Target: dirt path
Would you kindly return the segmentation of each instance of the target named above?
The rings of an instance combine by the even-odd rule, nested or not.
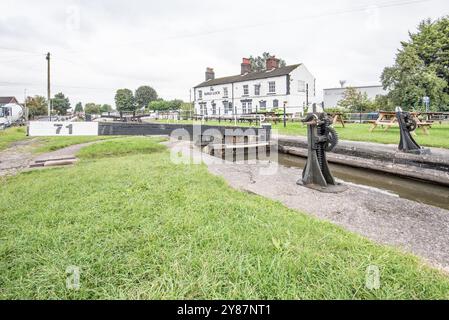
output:
[[[14,175],[23,170],[30,170],[29,166],[36,161],[52,160],[64,158],[74,158],[80,149],[101,141],[95,141],[71,146],[58,150],[38,155],[33,154],[33,149],[40,143],[36,140],[32,139],[15,143],[7,149],[0,152],[0,176]]]
[[[13,143],[10,147],[0,152],[0,176],[12,175],[28,167],[33,157],[32,151],[39,142],[35,139],[30,139]]]
[[[449,211],[435,207],[400,198],[384,191],[360,185],[348,184],[348,190],[339,194],[326,194],[297,185],[296,182],[303,172],[299,169],[259,164],[248,164],[225,162],[191,149],[189,145],[182,146],[175,142],[171,142],[168,146],[180,149],[184,155],[193,154],[197,161],[201,160],[206,163],[210,172],[224,178],[232,187],[266,197],[281,202],[288,207],[298,210],[331,222],[380,243],[396,246],[422,257],[433,265],[449,272]]]

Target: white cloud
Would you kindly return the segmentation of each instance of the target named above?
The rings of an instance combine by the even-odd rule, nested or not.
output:
[[[46,94],[46,62],[43,53],[52,52],[52,93],[63,91],[73,101],[108,103],[113,104],[115,89],[126,87],[132,89],[144,84],[153,86],[162,97],[189,100],[189,89],[203,80],[205,67],[215,67],[217,77],[238,74],[242,57],[269,51],[291,63],[303,62],[316,77],[319,91],[324,87],[337,86],[340,79],[346,79],[348,84],[359,85],[378,83],[382,68],[392,63],[400,41],[407,39],[409,30],[414,30],[419,22],[426,18],[437,18],[449,10],[449,3],[444,0],[417,1],[411,4],[413,0],[369,1],[346,0],[342,1],[321,0],[312,2],[300,1],[183,1],[179,0],[155,1],[87,1],[80,0],[40,1],[2,0],[0,7],[0,95],[16,95],[20,100],[26,87],[29,94]]]

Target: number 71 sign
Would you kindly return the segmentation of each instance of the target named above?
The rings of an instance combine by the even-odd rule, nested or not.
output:
[[[98,122],[64,122],[34,121],[30,121],[28,127],[28,135],[31,136],[98,136]]]
[[[73,133],[73,124],[69,124],[64,126],[64,124],[54,124],[54,125],[56,128],[56,134],[59,135],[60,135],[63,128],[68,129],[68,135],[72,135]]]

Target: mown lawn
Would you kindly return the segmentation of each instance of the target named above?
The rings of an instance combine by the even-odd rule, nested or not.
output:
[[[393,127],[385,132],[381,127],[376,128],[373,132],[369,132],[369,124],[360,124],[355,123],[351,124],[346,124],[344,129],[340,124],[336,124],[335,126],[340,138],[344,140],[361,141],[373,142],[387,144],[398,144],[400,136],[399,129]],[[425,135],[419,128],[416,132],[416,136],[414,137],[418,143],[424,146],[434,147],[449,148],[449,123],[445,123],[441,124],[435,123],[430,130],[430,135]],[[277,130],[279,134],[290,135],[296,135],[307,136],[307,127],[298,122],[288,122],[286,127],[284,129],[283,123],[273,124],[272,128]],[[208,121],[203,124],[218,125],[234,125],[234,122],[228,122]],[[179,121],[176,123],[193,123],[190,119],[189,121]],[[238,123],[237,126],[250,126],[246,123]],[[167,120],[154,121],[156,122],[167,123]],[[195,121],[194,123],[200,124],[202,121]],[[174,123],[174,121],[169,122]]]
[[[333,225],[289,209],[277,202],[231,189],[222,179],[211,175],[204,165],[183,165],[170,163],[170,153],[154,139],[136,137],[115,139],[90,146],[80,152],[81,161],[75,166],[26,172],[3,181],[0,196],[0,298],[65,299],[127,299],[203,299],[286,299],[364,299],[375,298],[422,299],[449,298],[449,278],[437,271],[424,266],[416,257],[376,244]],[[381,276],[379,289],[366,288],[366,268],[371,265],[379,266]],[[67,266],[80,267],[80,287],[78,291],[66,288]]]
[[[344,140],[361,141],[389,144],[399,144],[400,134],[398,127],[393,127],[386,131],[382,128],[378,127],[372,132],[369,132],[369,124],[345,124],[345,129],[340,124],[336,124],[335,127],[339,135],[340,139]],[[430,135],[425,135],[419,128],[413,137],[420,145],[424,146],[445,148],[449,148],[449,124],[434,124],[430,130],[429,129]],[[273,125],[273,128],[278,130],[280,134],[297,135],[307,135],[307,127],[297,123],[288,123],[285,129],[282,124]]]

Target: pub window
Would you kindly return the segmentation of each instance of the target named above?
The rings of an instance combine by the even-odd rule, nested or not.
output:
[[[233,107],[232,103],[229,103],[228,101],[228,112],[232,114],[234,113]]]
[[[301,80],[298,80],[298,92],[305,92],[306,90],[306,86],[305,81]]]
[[[259,106],[260,106],[260,110],[266,110],[266,101],[260,101]]]
[[[252,113],[252,101],[248,101],[247,104],[247,113]]]
[[[246,114],[247,112],[247,103],[246,102],[242,102],[242,114]]]
[[[202,115],[206,115],[208,114],[207,105],[206,103],[202,103],[201,106],[201,113]]]
[[[223,104],[224,114],[228,114],[228,108],[229,102],[227,101],[223,101]]]
[[[212,114],[215,115],[216,115],[216,105],[214,102],[212,105]]]
[[[243,93],[244,95],[248,95],[249,93],[249,89],[248,85],[243,85]]]
[[[210,91],[213,92],[214,90],[214,88],[212,87],[210,87]]]
[[[202,99],[202,90],[198,90],[198,98],[201,99]]]
[[[279,102],[276,98],[274,101],[273,99],[273,108],[278,108],[279,104]]]
[[[269,93],[275,93],[276,91],[275,81],[271,81],[267,84],[269,84]]]
[[[223,97],[227,98],[228,96],[228,89],[229,88],[225,87],[223,89]]]
[[[254,85],[254,94],[256,95],[260,95],[260,85],[258,84],[259,85]]]

